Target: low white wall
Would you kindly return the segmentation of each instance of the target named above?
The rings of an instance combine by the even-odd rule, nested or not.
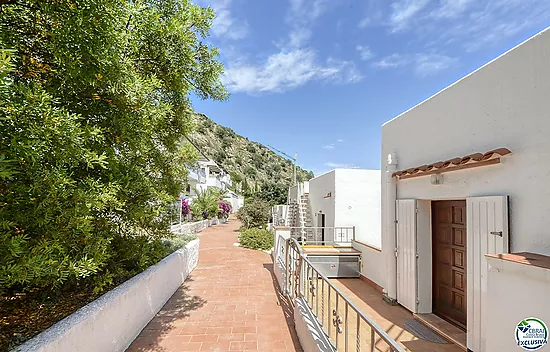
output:
[[[191,223],[185,223],[174,225],[171,226],[171,232],[175,234],[195,234],[200,232],[206,228],[212,225],[211,220],[202,220],[204,221],[200,221]]]
[[[378,285],[384,288],[385,286],[386,274],[384,258],[381,251],[370,247],[362,243],[356,242],[352,242],[352,247],[362,252],[361,259],[361,274]]]
[[[139,274],[85,306],[25,343],[14,350],[20,352],[98,352],[112,352],[125,351],[141,331],[162,307],[184,281],[192,270],[197,266],[199,253],[199,240],[193,240],[185,247],[173,253],[154,266]]]
[[[294,312],[295,329],[303,351],[306,352],[331,352],[336,350],[328,340],[320,325],[318,324],[317,319],[311,312],[306,303],[303,299],[300,298],[295,301]]]
[[[286,248],[286,239],[290,238],[290,228],[286,227],[274,227],[274,249],[272,255],[274,273],[281,289],[284,290],[285,284],[284,286],[286,274],[284,266],[280,263],[286,261],[286,256],[285,252]]]
[[[550,269],[543,268],[487,257],[489,268],[488,276],[487,297],[491,297],[487,301],[485,333],[483,337],[486,342],[485,351],[497,351],[504,352],[521,350],[517,345],[515,339],[515,330],[518,323],[525,318],[534,317],[542,320],[550,327],[550,305],[548,301],[550,294]]]

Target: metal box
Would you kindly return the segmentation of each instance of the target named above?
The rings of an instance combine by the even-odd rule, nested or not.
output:
[[[360,276],[360,256],[351,255],[339,256],[317,255],[308,255],[308,258],[317,270],[318,270],[329,278],[356,278]]]

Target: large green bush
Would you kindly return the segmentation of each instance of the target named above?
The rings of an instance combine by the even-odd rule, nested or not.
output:
[[[252,229],[247,229],[241,232],[239,236],[239,242],[240,246],[247,248],[261,250],[268,250],[273,248],[274,240],[274,233],[271,231],[263,229],[251,228]]]
[[[146,2],[123,0],[17,0],[0,4],[0,244],[0,293],[28,291],[84,281],[106,285],[112,277],[141,270],[165,255],[161,239],[168,236],[167,208],[178,198],[186,183],[186,166],[193,162],[196,155],[181,140],[192,129],[190,95],[194,93],[201,98],[225,99],[227,95],[219,79],[222,70],[217,51],[204,42],[214,16],[213,10],[193,5],[189,0],[173,0]]]
[[[254,199],[247,199],[242,207],[237,211],[237,217],[242,223],[245,228],[257,228],[261,226],[266,227],[271,215],[271,207],[270,203],[263,199],[256,198]]]

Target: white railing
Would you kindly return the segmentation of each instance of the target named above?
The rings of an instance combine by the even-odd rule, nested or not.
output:
[[[307,307],[314,316],[337,351],[387,351],[404,352],[403,348],[394,340],[373,320],[364,313],[323,274],[318,270],[303,253],[299,243],[294,238],[286,239],[279,235],[277,252],[277,262],[281,264],[285,271],[283,292],[290,297],[293,304],[295,299],[301,298],[307,302]]]
[[[303,245],[330,245],[351,244],[351,242],[355,240],[355,226],[351,227],[290,227],[291,238],[294,238]]]

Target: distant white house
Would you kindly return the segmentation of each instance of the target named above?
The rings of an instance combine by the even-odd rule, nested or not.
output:
[[[188,183],[184,193],[180,194],[180,199],[189,199],[190,203],[196,194],[195,190],[200,192],[210,188],[216,188],[226,192],[226,198],[223,198],[232,206],[232,212],[235,212],[244,205],[244,197],[237,194],[229,189],[232,185],[231,179],[228,173],[216,163],[205,156],[195,144],[191,143],[195,148],[199,154],[199,158],[195,166],[188,168]],[[180,219],[178,215],[172,219],[172,223],[178,223],[186,219]],[[179,209],[175,212],[181,212],[181,200],[174,205]]]
[[[550,324],[550,176],[550,31],[546,30],[537,35],[382,126],[382,256],[376,265],[383,277],[382,283],[386,296],[414,313],[431,314],[464,330],[468,350],[477,351],[519,351],[515,337],[517,323],[528,317],[536,317]]]

